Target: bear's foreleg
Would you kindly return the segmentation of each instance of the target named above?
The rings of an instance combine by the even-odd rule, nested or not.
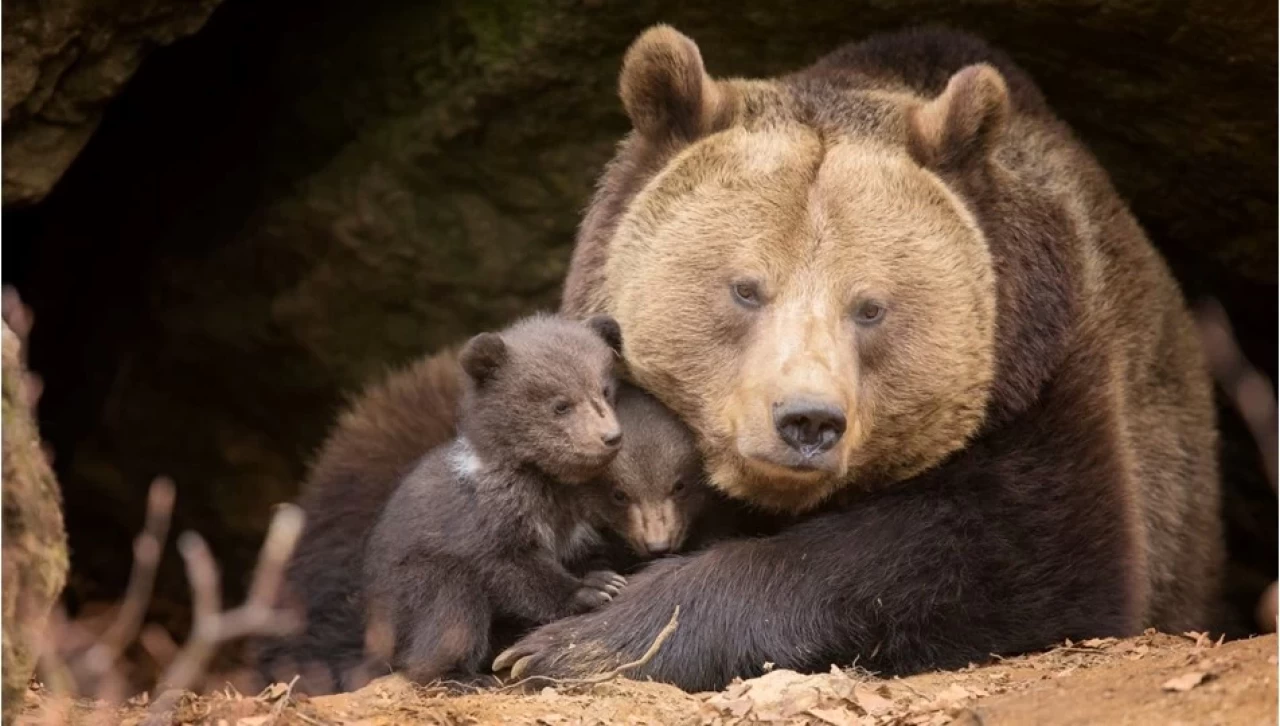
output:
[[[511,669],[511,677],[575,678],[606,671],[640,657],[680,606],[680,626],[650,661],[626,675],[668,682],[692,691],[723,688],[732,678],[760,675],[767,663],[808,673],[855,663],[884,675],[963,665],[997,654],[1034,650],[1063,640],[1132,634],[1140,628],[1142,571],[1131,555],[1133,532],[1104,477],[1083,485],[1063,478],[1105,473],[1096,460],[1035,465],[1018,458],[954,466],[903,489],[863,498],[847,510],[816,516],[771,537],[723,542],[695,556],[665,559],[637,574],[609,607],[540,627],[496,659],[495,670]]]

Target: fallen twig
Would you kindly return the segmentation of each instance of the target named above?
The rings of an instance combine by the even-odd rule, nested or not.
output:
[[[559,687],[578,687],[595,685],[613,680],[631,671],[646,665],[652,660],[679,625],[678,616],[681,609],[677,604],[669,621],[658,634],[645,652],[637,659],[621,665],[607,672],[584,678],[562,679],[544,676],[530,676],[497,689],[501,692],[515,690],[534,681],[544,682]]]
[[[296,674],[291,681],[287,684],[285,691],[273,704],[268,723],[275,724],[283,713],[292,696],[293,689],[301,676]]]

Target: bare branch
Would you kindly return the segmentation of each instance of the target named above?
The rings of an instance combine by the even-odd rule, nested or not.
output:
[[[1197,310],[1197,318],[1205,351],[1212,374],[1246,423],[1262,456],[1265,474],[1274,491],[1277,487],[1278,470],[1277,437],[1280,427],[1278,423],[1276,394],[1271,384],[1263,374],[1250,364],[1237,342],[1224,308],[1217,300],[1208,300]]]
[[[175,497],[173,481],[161,476],[153,481],[148,496],[146,517],[143,529],[134,542],[134,561],[124,598],[113,622],[98,641],[90,648],[76,668],[82,693],[87,693],[90,687],[97,689],[108,675],[123,652],[137,637],[150,602],[157,570],[169,528]]]
[[[1197,319],[1210,368],[1219,386],[1227,395],[1244,420],[1261,454],[1265,474],[1273,490],[1277,490],[1278,471],[1280,454],[1277,450],[1277,438],[1280,425],[1278,421],[1276,394],[1271,384],[1264,375],[1249,363],[1236,341],[1224,308],[1215,300],[1210,300],[1201,305],[1197,313]],[[1274,581],[1263,593],[1255,607],[1255,617],[1262,632],[1274,632],[1277,626],[1277,585]]]
[[[246,601],[238,608],[221,613],[221,597],[218,568],[205,542],[194,532],[185,532],[179,538],[178,547],[185,561],[193,597],[193,621],[191,635],[160,680],[160,686],[170,690],[187,690],[196,685],[219,646],[227,642],[252,635],[284,635],[295,631],[300,624],[295,612],[275,609],[275,601],[287,563],[302,531],[303,513],[295,505],[282,505],[277,511],[268,530]]]
[[[139,642],[145,652],[163,669],[173,662],[179,650],[177,645],[165,629],[157,625],[150,625],[143,628],[139,636]]]

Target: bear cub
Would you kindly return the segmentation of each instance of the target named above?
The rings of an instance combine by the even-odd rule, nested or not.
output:
[[[621,348],[620,331],[613,319],[602,315],[580,323],[553,316],[534,316],[500,332],[474,336],[459,353],[465,388],[459,411],[457,438],[429,453],[401,483],[385,507],[367,543],[364,573],[371,654],[415,681],[484,682],[479,670],[490,655],[495,634],[543,623],[604,605],[626,584],[612,568],[574,574],[609,551],[602,537],[606,531],[624,541],[633,560],[675,550],[686,538],[689,521],[704,500],[701,467],[691,434],[672,414],[645,393],[630,387],[620,393],[614,370]]]
[[[605,510],[604,532],[608,542],[598,555],[611,569],[626,573],[651,558],[682,551],[686,544],[701,543],[704,514],[718,498],[705,479],[702,462],[691,430],[652,395],[632,385],[620,383],[616,392],[615,411],[624,435],[620,450],[604,474],[603,491],[610,501]]]

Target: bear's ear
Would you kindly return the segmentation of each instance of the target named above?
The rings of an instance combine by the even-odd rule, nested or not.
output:
[[[635,129],[646,138],[656,141],[674,140],[690,142],[710,132],[717,116],[721,113],[723,89],[707,75],[698,46],[689,38],[668,25],[657,25],[647,30],[636,39],[625,54],[620,79],[620,95],[625,109]]]
[[[619,356],[622,352],[622,336],[619,324],[612,316],[600,314],[589,318],[585,324],[603,340]]]
[[[959,168],[985,157],[1005,128],[1009,112],[1009,100],[1007,86],[1001,74],[992,66],[984,64],[966,66],[951,77],[944,91],[936,98],[912,109],[908,117],[908,149],[918,163],[929,168]]]
[[[495,333],[481,333],[470,339],[459,352],[459,364],[477,386],[482,386],[491,380],[508,359],[508,349],[501,336]]]

